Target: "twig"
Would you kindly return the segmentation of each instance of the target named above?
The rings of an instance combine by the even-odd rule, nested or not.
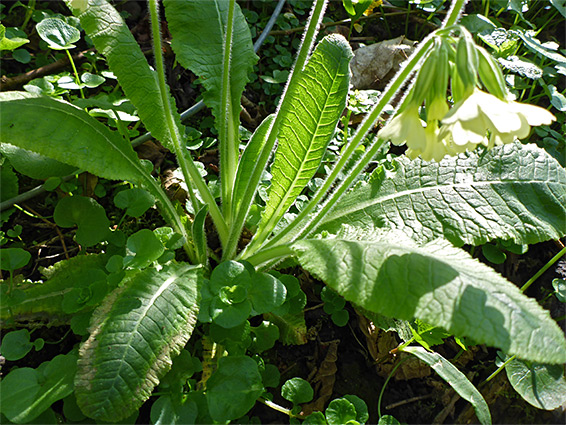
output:
[[[407,404],[422,400],[427,399],[432,397],[432,394],[425,394],[427,395],[423,395],[414,397],[396,402],[386,406],[385,408],[386,410],[390,410],[404,405]]]
[[[48,220],[41,216],[41,214],[40,214],[35,211],[30,207],[24,204],[22,204],[22,208],[34,214],[40,219],[47,224],[54,228],[58,235],[65,255],[65,258],[68,259],[70,258],[64,241],[64,237],[58,226],[54,223],[52,223]]]

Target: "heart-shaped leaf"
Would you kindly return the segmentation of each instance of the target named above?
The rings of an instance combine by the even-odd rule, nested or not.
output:
[[[115,196],[114,201],[115,205],[120,208],[126,209],[126,214],[132,217],[139,217],[155,204],[155,200],[151,194],[145,190],[140,188],[132,188],[120,192]]]
[[[73,196],[61,199],[55,208],[53,217],[57,225],[65,228],[77,225],[76,242],[88,248],[106,239],[109,232],[109,221],[106,215],[104,208],[93,199],[80,196]]]
[[[76,47],[73,43],[77,42],[80,38],[80,31],[76,28],[68,24],[61,19],[57,18],[47,18],[38,23],[36,27],[38,34],[43,40],[47,42],[50,48],[56,50],[64,50]]]
[[[0,251],[0,269],[9,271],[13,271],[27,265],[31,257],[30,253],[20,248],[6,248],[1,250]]]
[[[165,249],[163,245],[155,234],[150,229],[142,229],[129,237],[126,244],[129,254],[124,260],[124,266],[136,268],[144,268],[160,257],[163,253]]]

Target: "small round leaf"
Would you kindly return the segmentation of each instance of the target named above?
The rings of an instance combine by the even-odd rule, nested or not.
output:
[[[75,47],[74,43],[80,39],[80,31],[76,28],[68,24],[61,19],[57,18],[48,18],[43,20],[36,25],[37,32],[42,39],[47,42],[51,49],[58,50],[70,49]]]
[[[129,237],[126,244],[128,254],[124,259],[124,266],[128,266],[134,268],[143,268],[148,266],[162,255],[165,249],[163,245],[154,233],[148,229],[142,229]]]
[[[20,248],[6,248],[0,250],[0,269],[9,271],[13,271],[22,267],[28,264],[31,258],[31,254],[28,252]]]
[[[341,399],[336,399],[330,402],[325,412],[326,418],[329,425],[337,425],[346,424],[350,421],[356,421],[356,411],[354,405],[349,401],[343,398],[339,398]]]
[[[286,288],[280,280],[269,274],[265,273],[255,273],[252,278],[252,283],[251,287],[248,291],[248,295],[253,305],[254,310],[257,314],[261,314],[270,312],[284,303],[286,298]]]
[[[290,401],[295,405],[303,403],[307,403],[313,399],[314,393],[313,389],[310,384],[305,380],[299,377],[295,377],[285,382],[282,387],[281,392],[282,397]]]
[[[155,204],[155,201],[152,195],[144,189],[136,188],[120,191],[114,198],[115,205],[119,208],[126,209],[126,214],[132,217],[139,217]]]
[[[93,246],[102,241],[108,236],[110,224],[103,207],[94,200],[95,199],[79,196],[72,196],[61,199],[55,208],[53,218],[57,225],[67,228],[77,225],[76,241],[81,245],[88,247]]]
[[[15,361],[23,358],[30,352],[33,347],[33,343],[30,342],[30,335],[28,329],[23,329],[21,330],[13,331],[8,333],[3,337],[0,348],[0,353],[9,361]]]

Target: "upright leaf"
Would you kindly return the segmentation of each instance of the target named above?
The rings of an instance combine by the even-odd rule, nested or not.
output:
[[[114,73],[126,95],[133,105],[137,108],[139,116],[148,130],[170,150],[175,151],[164,111],[163,103],[161,99],[156,72],[150,68],[148,63],[137,42],[119,13],[105,0],[90,0],[87,9],[72,9],[74,14],[80,19],[81,25],[94,44],[98,51],[106,57],[110,69]],[[180,127],[180,117],[177,113],[173,98],[168,94],[176,125]],[[66,0],[68,4],[72,7],[72,1]]]
[[[8,143],[80,168],[104,178],[126,180],[138,183],[145,182],[147,175],[132,147],[119,135],[111,131],[101,123],[84,111],[66,102],[21,92],[0,92],[0,137],[3,143]]]
[[[181,264],[172,264],[160,270],[147,269],[139,273],[108,296],[94,313],[91,323],[91,335],[81,348],[77,374],[75,382],[77,402],[82,411],[91,418],[115,422],[127,417],[139,408],[150,395],[159,380],[171,367],[171,358],[178,354],[189,338],[196,321],[197,309],[197,288],[202,276],[199,268]]]
[[[319,43],[299,77],[296,89],[289,93],[289,101],[283,104],[279,113],[284,115],[278,136],[279,142],[272,169],[272,185],[269,191],[269,198],[258,231],[260,239],[267,237],[280,219],[316,172],[336,127],[337,122],[344,109],[349,86],[349,62],[352,57],[352,52],[348,43],[342,36],[332,35],[326,37]]]
[[[410,353],[414,355],[434,369],[460,396],[471,403],[476,413],[477,418],[482,425],[491,424],[491,417],[488,406],[482,395],[463,373],[458,370],[455,366],[438,353],[428,351],[421,347],[415,346],[404,347],[403,351]]]
[[[466,244],[480,245],[496,238],[509,239],[519,244],[531,244],[562,237],[566,232],[566,170],[553,158],[543,150],[533,145],[517,144],[498,147],[482,155],[476,152],[446,158],[438,163],[400,158],[393,176],[381,169],[374,173],[370,182],[360,184],[342,198],[331,213],[324,218],[316,232],[324,230],[334,233],[345,223],[362,228],[372,226],[399,229],[417,241],[426,242],[442,236],[458,246]]]
[[[553,364],[566,362],[566,340],[563,333],[547,312],[534,300],[523,295],[517,287],[463,251],[452,246],[446,241],[438,240],[419,246],[398,232],[379,233],[350,231],[339,238],[306,240],[295,242],[291,247],[303,267],[325,282],[348,300],[368,310],[388,316],[407,320],[417,318],[432,325],[441,327],[457,336],[467,336],[479,343],[485,343],[527,360]]]
[[[191,70],[201,78],[205,91],[202,96],[205,104],[211,108],[216,121],[220,142],[223,202],[228,203],[232,193],[238,157],[240,100],[250,72],[258,59],[254,52],[249,28],[239,6],[234,1],[218,0],[207,1],[193,0],[164,0],[165,10],[169,28],[173,37],[171,45],[180,64]]]

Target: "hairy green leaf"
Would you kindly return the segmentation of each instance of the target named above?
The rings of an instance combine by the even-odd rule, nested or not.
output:
[[[447,158],[438,163],[400,158],[395,172],[391,177],[381,169],[374,173],[370,182],[360,184],[342,198],[332,212],[325,217],[316,232],[324,230],[335,233],[344,222],[363,229],[372,226],[399,229],[417,241],[426,242],[443,236],[457,246],[466,244],[481,245],[496,238],[510,239],[519,244],[531,244],[562,237],[566,232],[566,172],[559,163],[543,150],[533,145],[503,145],[483,155],[476,152]]]
[[[482,425],[491,424],[491,417],[487,403],[481,394],[462,372],[461,372],[451,363],[438,353],[428,351],[421,347],[415,346],[404,347],[403,351],[410,353],[414,355],[434,369],[460,396],[471,403],[474,408],[477,418]]]
[[[401,319],[417,318],[432,325],[442,327],[457,336],[467,336],[479,343],[485,343],[525,359],[546,363],[566,363],[566,341],[562,332],[547,312],[534,301],[522,294],[519,289],[491,269],[445,241],[438,240],[419,246],[398,232],[381,233],[353,231],[336,238],[298,241],[291,246],[302,266],[322,280],[348,300],[370,311]]]
[[[151,69],[137,42],[119,13],[105,0],[90,0],[88,7],[83,11],[74,8],[73,13],[80,19],[81,25],[94,44],[98,51],[106,57],[110,69],[117,78],[127,97],[137,109],[139,116],[152,135],[171,150],[175,151],[171,141],[172,139],[167,123],[162,100],[160,94],[156,72]],[[177,127],[181,127],[179,114],[175,113],[176,109],[173,98],[168,93],[168,97]],[[71,5],[70,0],[66,2]]]
[[[138,409],[171,366],[171,358],[178,354],[189,338],[196,321],[197,309],[197,287],[202,277],[199,268],[181,264],[171,264],[158,271],[154,269],[147,269],[137,274],[133,278],[111,293],[94,313],[91,323],[91,335],[81,348],[77,374],[75,382],[77,402],[83,412],[89,417],[114,422],[127,417]]]
[[[271,186],[268,194],[269,198],[257,233],[266,235],[272,231],[276,224],[317,171],[328,144],[333,135],[338,120],[344,109],[349,86],[349,62],[353,55],[349,45],[343,37],[336,35],[331,35],[324,38],[316,48],[300,76],[295,90],[289,93],[288,101],[283,104],[279,113],[284,115],[278,136],[279,143],[271,171],[273,176]]]
[[[146,173],[129,143],[84,111],[66,102],[46,97],[40,97],[22,92],[0,92],[0,137],[3,143],[8,143],[77,167],[107,179],[126,180],[138,183],[144,182]]]
[[[45,321],[53,325],[60,322],[66,323],[70,317],[63,311],[61,303],[65,295],[71,292],[82,274],[103,271],[106,260],[105,255],[92,254],[87,256],[77,256],[65,261],[61,261],[43,272],[47,279],[44,283],[28,284],[20,286],[16,292],[21,295],[19,299],[15,296],[4,296],[3,301],[0,305],[0,325],[12,317],[16,322],[35,321]]]
[[[76,167],[68,165],[27,150],[8,144],[3,144],[0,147],[0,152],[9,159],[11,165],[20,173],[32,178],[44,180],[53,176],[65,176],[70,174],[74,171],[76,171]]]
[[[221,141],[221,169],[223,177],[234,179],[238,157],[240,100],[245,86],[249,79],[248,74],[253,71],[253,66],[258,59],[253,50],[250,31],[240,7],[235,3],[233,13],[233,22],[228,26],[230,1],[212,0],[205,2],[197,0],[165,0],[164,4],[169,29],[172,34],[172,47],[180,64],[189,69],[201,78],[204,87],[203,100],[212,110]],[[234,182],[223,182],[223,201],[225,197],[225,184],[232,191]],[[231,168],[230,172],[225,174],[227,168]]]

